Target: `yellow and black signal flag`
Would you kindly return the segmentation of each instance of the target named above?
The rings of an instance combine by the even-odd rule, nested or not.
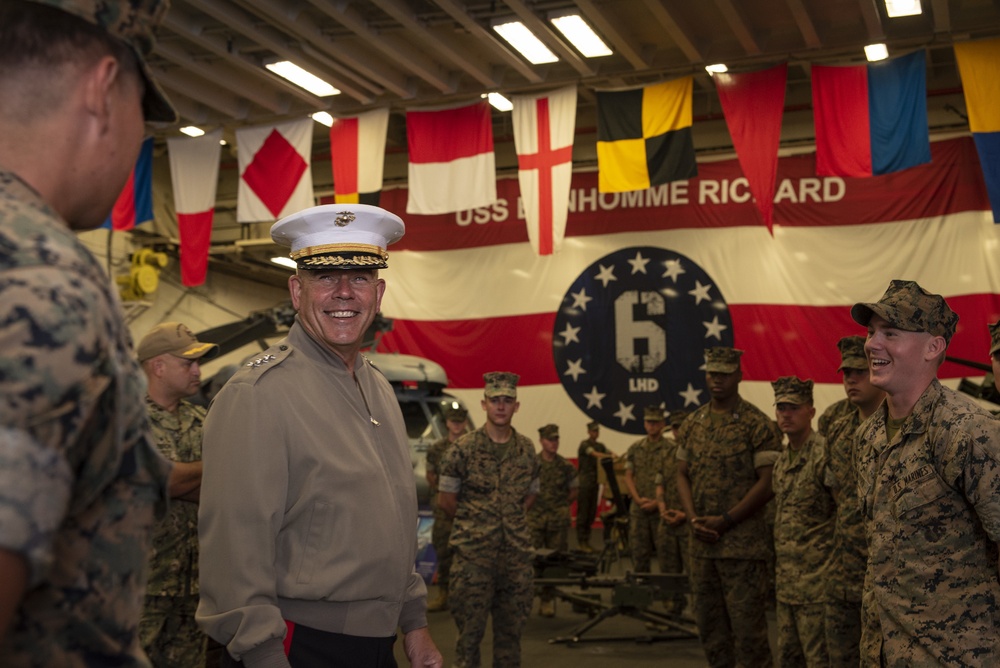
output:
[[[688,77],[630,90],[597,93],[598,129],[597,149],[600,192],[619,192],[645,189],[651,186],[698,176],[691,132],[693,77]]]

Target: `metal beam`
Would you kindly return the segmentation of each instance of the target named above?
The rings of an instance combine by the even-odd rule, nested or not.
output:
[[[715,0],[716,5],[722,14],[743,48],[748,55],[755,55],[759,54],[761,50],[756,38],[752,33],[744,17],[737,6],[730,0]]]
[[[618,22],[605,15],[598,8],[592,0],[577,0],[576,4],[597,30],[601,34],[611,42],[611,46],[619,53],[638,71],[647,69],[651,66],[632,44],[634,40],[623,35],[623,29],[617,25]]]
[[[704,63],[704,57],[697,47],[688,38],[685,31],[664,5],[662,0],[644,0],[645,4],[659,24],[691,63]]]
[[[885,30],[878,10],[875,3],[882,0],[859,0],[860,8],[870,43],[882,41],[885,37]]]
[[[399,0],[371,0],[369,1],[400,23],[404,29],[416,37],[427,48],[435,52],[442,58],[465,72],[482,85],[492,89],[498,87],[500,82],[487,71],[488,65],[472,52],[460,53],[449,45],[442,41],[439,35],[433,33],[414,15],[413,10]]]
[[[949,5],[947,0],[932,0],[932,6],[934,26],[935,33],[949,33],[951,30],[951,21]]]
[[[807,48],[820,48],[822,44],[812,19],[802,1],[803,0],[785,0],[786,4],[790,10],[802,36],[805,44]]]
[[[152,67],[155,80],[171,90],[175,90],[185,96],[198,101],[232,119],[241,120],[248,118],[251,104],[244,98],[237,97],[220,90],[217,86],[187,73],[182,73],[177,70],[165,70]]]

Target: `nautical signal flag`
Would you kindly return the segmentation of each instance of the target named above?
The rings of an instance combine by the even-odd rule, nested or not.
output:
[[[167,140],[180,244],[180,263],[182,284],[189,287],[199,286],[205,282],[216,198],[221,148],[222,130],[218,129],[199,137],[174,137]]]
[[[111,212],[101,227],[120,231],[132,229],[137,225],[153,219],[152,194],[152,169],[153,137],[147,137],[142,142],[136,164],[116,202]]]
[[[858,66],[812,66],[812,93],[816,143],[816,172],[818,176],[864,177],[891,173],[931,161],[926,98],[926,56],[923,50],[902,57]]]
[[[237,223],[273,221],[314,205],[312,173],[310,168],[313,124],[312,118],[307,118],[271,125],[237,128],[236,133],[240,177],[237,192]]]
[[[378,205],[383,181],[384,158],[389,117],[389,108],[384,108],[362,113],[352,117],[335,118],[330,130],[331,159],[336,203],[359,203]]]
[[[697,167],[691,133],[693,78],[689,77],[625,91],[597,92],[598,134],[597,151],[600,192],[619,192],[645,189],[656,185],[697,176]]]
[[[483,100],[472,105],[440,110],[423,110],[407,111],[406,118],[409,155],[407,214],[436,214],[457,212],[488,206],[496,201],[496,174],[492,122],[489,102]]]
[[[1000,38],[955,44],[954,48],[961,76],[969,122],[979,157],[995,223],[1000,223],[1000,83]]]
[[[533,96],[526,95],[512,96],[512,114],[515,148],[518,158],[518,180],[530,242],[534,251],[540,255],[550,255],[559,248],[563,240],[568,216],[570,184],[572,173],[572,151],[575,128],[577,90],[574,85],[544,94]]]

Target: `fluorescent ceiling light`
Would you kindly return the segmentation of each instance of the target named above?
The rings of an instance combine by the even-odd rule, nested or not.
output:
[[[880,43],[878,44],[873,44],[865,46],[864,49],[868,62],[875,62],[888,58],[888,52],[885,44]]]
[[[547,47],[520,21],[509,21],[504,23],[500,23],[492,26],[495,31],[514,48],[533,64],[541,64],[557,62],[559,58]]]
[[[550,16],[550,21],[573,45],[584,56],[590,58],[612,55],[612,51],[581,16],[576,14],[571,14],[560,16]]]
[[[339,94],[341,91],[325,81],[289,61],[276,62],[264,64],[267,69],[295,84],[320,97],[324,97]]]
[[[316,113],[311,114],[312,119],[319,123],[328,127],[332,127],[334,119],[329,113],[324,111],[314,112]]]
[[[885,5],[888,17],[893,18],[907,16],[921,15],[922,11],[920,0],[885,0]]]
[[[203,135],[206,133],[201,129],[194,126],[186,126],[181,128],[180,127],[180,132],[191,137],[198,137]]]
[[[511,111],[513,108],[512,102],[500,93],[494,92],[481,96],[488,99],[490,104],[496,109],[501,112]]]
[[[279,265],[293,269],[297,268],[296,262],[290,258],[286,256],[279,256],[270,258],[271,262]]]
[[[706,71],[711,74],[714,73],[727,73],[728,69],[727,65],[721,63],[709,65],[705,67]]]

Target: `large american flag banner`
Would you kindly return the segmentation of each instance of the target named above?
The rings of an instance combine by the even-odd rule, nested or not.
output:
[[[948,354],[985,363],[988,347],[987,323],[1000,318],[1000,227],[994,225],[973,142],[967,137],[934,143],[932,163],[893,174],[863,179],[815,176],[815,154],[788,156],[779,161],[772,237],[762,223],[736,159],[700,163],[699,177],[632,193],[598,193],[596,172],[574,173],[565,240],[559,253],[542,257],[532,252],[519,206],[517,179],[498,181],[498,202],[489,208],[437,216],[405,216],[406,190],[384,191],[382,205],[405,217],[407,235],[391,248],[383,313],[396,321],[380,349],[424,356],[445,366],[452,391],[470,405],[472,417],[481,423],[482,373],[501,369],[522,375],[515,427],[533,437],[537,427],[553,421],[563,427],[563,454],[573,456],[589,419],[603,424],[602,440],[620,452],[642,432],[643,407],[652,404],[691,409],[708,400],[702,367],[704,347],[730,344],[744,350],[742,395],[769,414],[774,401],[769,381],[785,374],[815,379],[817,410],[843,397],[836,341],[843,336],[865,332],[849,318],[851,304],[878,299],[892,278],[911,279],[946,297],[961,318]],[[943,380],[983,374],[967,367],[947,362],[939,373]]]

